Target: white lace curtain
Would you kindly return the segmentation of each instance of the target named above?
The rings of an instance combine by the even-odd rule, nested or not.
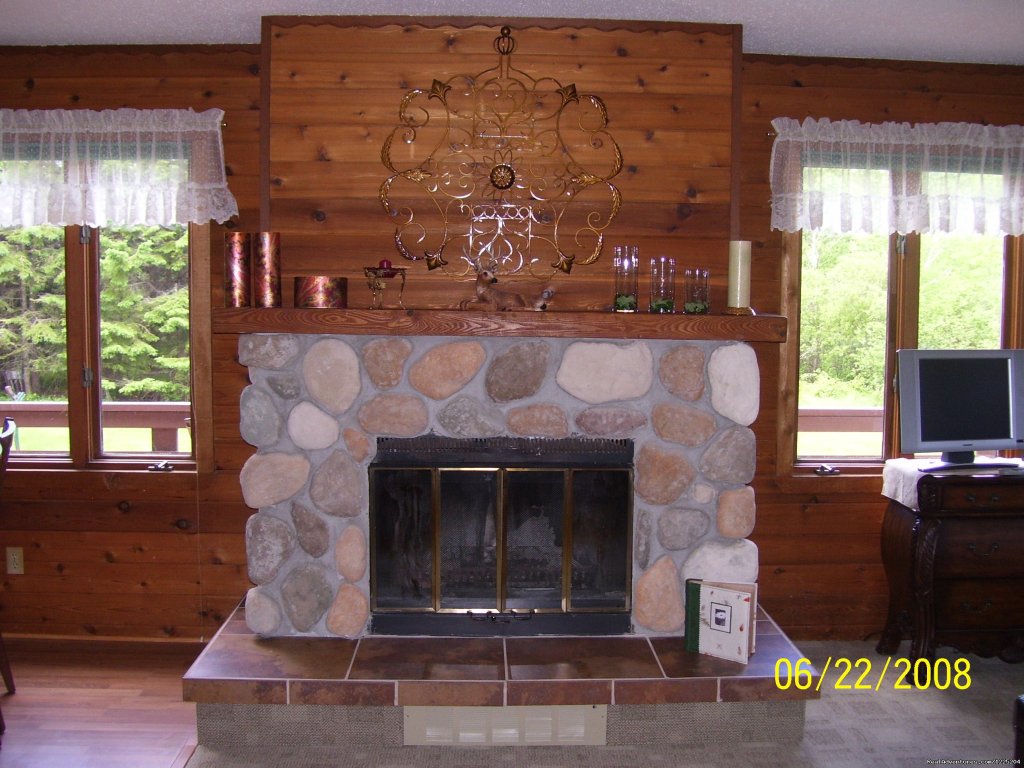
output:
[[[864,124],[854,121],[777,118],[772,124],[776,134],[771,157],[772,228],[786,231],[813,230],[883,234],[933,232],[1024,235],[1024,126],[1001,127],[962,123],[912,124],[900,123]]]
[[[223,110],[212,109],[199,113],[189,110],[22,110],[0,109],[0,226],[21,227],[40,225],[164,225],[227,220],[238,213],[237,203],[227,187],[221,133]]]

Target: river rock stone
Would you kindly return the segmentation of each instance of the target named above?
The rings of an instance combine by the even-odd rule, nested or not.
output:
[[[486,351],[481,343],[473,341],[460,341],[448,343],[432,348],[415,362],[409,369],[409,383],[417,391],[434,400],[444,400],[460,390],[478,373],[486,358]]]
[[[694,549],[680,567],[679,580],[680,585],[685,585],[686,580],[691,578],[730,582],[756,582],[758,575],[758,547],[749,539],[712,539],[703,542]]]
[[[745,538],[754,530],[756,509],[754,489],[748,486],[736,489],[723,491],[720,495],[717,510],[717,521],[718,531],[721,536],[733,538]]]
[[[239,478],[244,500],[247,506],[254,508],[266,507],[288,499],[304,487],[309,475],[311,463],[302,455],[276,452],[250,456],[242,467]]]
[[[327,629],[334,634],[342,637],[353,638],[361,635],[366,624],[369,614],[369,603],[367,597],[359,588],[352,584],[343,584],[339,589],[331,606],[326,621]]]
[[[595,406],[581,411],[577,416],[575,422],[577,427],[585,434],[599,437],[626,437],[645,427],[647,423],[647,416],[641,411],[632,408],[609,406]]]
[[[569,433],[568,421],[564,412],[559,406],[551,404],[538,404],[511,409],[507,417],[507,425],[510,432],[516,435],[522,436],[556,438],[566,437]]]
[[[634,489],[637,494],[650,503],[664,505],[671,504],[691,485],[697,473],[685,456],[664,450],[651,444],[645,444],[640,450],[635,461],[636,477]]]
[[[333,594],[324,568],[314,563],[310,563],[296,568],[285,577],[281,590],[281,595],[284,611],[293,627],[300,632],[307,632],[318,622],[331,605]]]
[[[272,397],[263,389],[251,384],[243,390],[240,399],[240,436],[248,443],[258,448],[271,446],[280,438],[282,421]]]
[[[560,387],[571,395],[587,403],[596,404],[641,397],[649,390],[653,380],[653,356],[648,345],[642,341],[624,345],[601,342],[575,342],[566,349],[556,375],[556,381]]]
[[[683,628],[684,616],[682,597],[677,569],[671,558],[663,555],[637,581],[633,619],[642,626],[656,632],[673,632]]]
[[[657,530],[657,539],[664,549],[675,551],[687,549],[692,546],[706,534],[710,526],[710,519],[705,513],[696,509],[674,508],[663,511],[658,519]]]
[[[253,587],[247,591],[245,602],[245,619],[247,627],[258,636],[271,636],[275,634],[280,626],[282,618],[281,607],[268,591],[260,587]]]
[[[496,408],[487,405],[470,395],[459,395],[447,402],[438,415],[438,421],[442,428],[453,436],[470,438],[491,437],[502,434],[504,430],[504,415]]]
[[[714,439],[702,456],[699,463],[700,471],[710,480],[733,485],[746,485],[753,479],[756,461],[756,440],[754,434],[749,428],[737,426],[723,431]]]
[[[704,369],[706,356],[703,348],[692,345],[680,345],[665,353],[659,362],[659,378],[668,391],[679,398],[694,402],[702,397],[705,387]]]
[[[716,348],[711,356],[708,366],[708,376],[711,388],[711,406],[721,415],[743,426],[749,426],[757,417],[759,410],[760,380],[758,364],[754,350],[746,344],[733,344]]]
[[[664,440],[688,446],[700,446],[715,434],[716,428],[714,416],[695,407],[672,403],[658,403],[652,411],[652,424],[657,435]]]
[[[489,366],[485,376],[485,388],[490,398],[496,402],[502,403],[518,400],[532,396],[539,391],[545,379],[550,351],[549,346],[543,342],[529,342],[514,345],[494,358]]]
[[[696,502],[702,504],[709,504],[715,497],[716,491],[714,487],[706,483],[697,481],[690,487],[690,497]]]
[[[297,503],[292,503],[291,514],[299,546],[312,557],[317,558],[326,553],[330,544],[329,531],[326,521],[318,514]]]
[[[634,560],[637,566],[642,570],[646,569],[648,565],[651,552],[651,514],[649,510],[645,509],[641,509],[637,517],[634,529]]]
[[[351,428],[345,428],[342,433],[343,439],[350,454],[355,460],[360,462],[365,460],[368,456],[370,451],[369,438],[365,433],[357,429]]]
[[[319,510],[331,516],[352,518],[366,511],[364,486],[365,480],[365,473],[345,452],[335,451],[315,470],[310,486],[310,498]]]
[[[266,513],[257,513],[248,517],[245,534],[249,580],[258,585],[269,583],[275,579],[282,565],[294,552],[296,544],[296,535],[294,529],[287,522]]]
[[[361,380],[359,360],[355,352],[350,345],[338,339],[328,338],[317,342],[308,350],[302,361],[302,372],[307,390],[314,399],[328,411],[335,414],[344,413],[353,403],[361,391]]]
[[[389,337],[371,340],[363,349],[363,360],[366,371],[372,383],[379,389],[389,389],[398,385],[402,378],[405,364],[413,350],[413,344],[406,339]]]
[[[309,401],[303,401],[296,405],[289,414],[287,426],[289,436],[294,444],[298,447],[305,450],[317,450],[329,447],[338,440],[340,429],[336,418],[325,412]]]
[[[292,400],[298,398],[301,394],[301,380],[296,374],[289,372],[267,376],[266,381],[267,386],[279,397],[284,400]]]
[[[297,338],[293,335],[285,334],[246,334],[239,337],[238,358],[240,364],[252,368],[281,369],[285,367],[299,354],[300,348]]]
[[[347,527],[338,540],[335,547],[335,562],[339,574],[349,582],[355,582],[360,580],[366,572],[367,562],[367,549],[366,538],[361,529],[354,525]]]
[[[429,416],[425,403],[417,396],[405,394],[381,394],[361,406],[358,412],[358,421],[363,430],[371,434],[390,436],[408,437],[423,434],[427,430]]]

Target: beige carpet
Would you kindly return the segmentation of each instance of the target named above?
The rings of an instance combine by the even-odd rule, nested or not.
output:
[[[256,744],[252,735],[239,734],[237,743],[213,747],[201,743],[186,768],[456,768],[499,768],[506,766],[537,768],[658,768],[698,766],[727,767],[861,768],[865,766],[888,768],[940,765],[945,761],[1000,761],[988,764],[1011,764],[1013,749],[1013,701],[1024,692],[1024,667],[943,650],[939,656],[952,661],[965,657],[970,663],[970,689],[893,690],[894,674],[891,666],[879,690],[837,690],[838,672],[827,673],[822,686],[822,699],[807,704],[804,739],[794,744],[751,743],[656,746],[558,747],[391,747],[289,745],[285,732],[277,743]],[[799,642],[799,648],[822,670],[827,659],[870,659],[873,671],[869,681],[874,685],[885,659],[874,652],[874,643]],[[859,669],[844,681],[855,684]]]

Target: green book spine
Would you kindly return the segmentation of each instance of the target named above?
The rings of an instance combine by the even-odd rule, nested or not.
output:
[[[697,579],[687,579],[685,586],[685,647],[687,651],[700,652],[700,595],[702,583]]]

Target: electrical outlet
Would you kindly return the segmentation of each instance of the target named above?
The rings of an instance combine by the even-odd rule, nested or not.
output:
[[[6,547],[6,571],[8,575],[20,575],[24,574],[24,556],[22,547]]]

